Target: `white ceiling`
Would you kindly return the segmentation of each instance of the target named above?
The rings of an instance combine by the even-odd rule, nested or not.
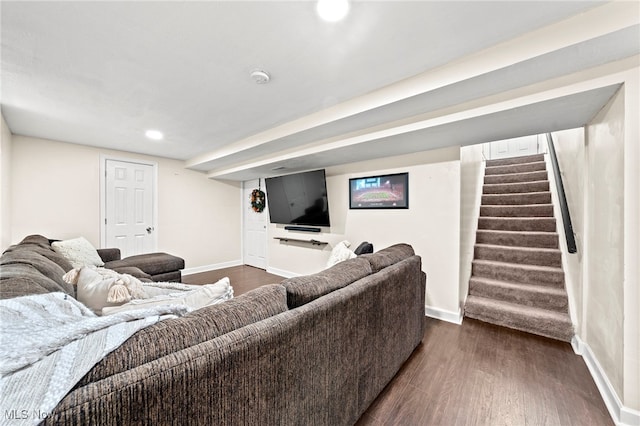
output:
[[[506,66],[476,72],[399,96],[387,96],[393,88],[424,75],[568,18],[599,10],[603,2],[561,1],[462,2],[410,1],[355,1],[346,20],[333,24],[320,21],[312,1],[170,2],[1,2],[2,112],[11,131],[18,134],[184,160],[186,166],[220,178],[239,180],[275,174],[274,168],[283,166],[292,171],[445,146],[482,142],[496,136],[515,137],[532,130],[555,130],[583,124],[607,102],[616,87],[607,87],[509,110],[483,114],[441,126],[426,124],[421,128],[384,135],[376,131],[410,122],[420,122],[430,114],[638,54],[640,31],[637,24],[595,31],[597,35],[571,41]],[[273,79],[267,85],[256,85],[249,76],[253,69],[266,69]],[[165,140],[152,143],[143,136],[149,127],[165,132]],[[560,119],[547,113],[561,107],[581,111]],[[525,112],[546,121],[530,126]],[[355,134],[362,138],[356,144],[348,142]],[[496,131],[508,119],[508,130]],[[323,143],[335,150],[316,149]],[[425,143],[436,134],[437,142]]]

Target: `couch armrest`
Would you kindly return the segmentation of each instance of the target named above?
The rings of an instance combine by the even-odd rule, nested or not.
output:
[[[105,248],[101,249],[97,249],[97,251],[103,262],[107,263],[108,262],[121,259],[121,254],[120,249],[116,248]]]

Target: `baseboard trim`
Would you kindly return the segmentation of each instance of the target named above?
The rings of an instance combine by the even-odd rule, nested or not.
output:
[[[425,306],[425,315],[429,317],[459,325],[462,324],[463,317],[462,312],[460,308],[456,314],[456,312],[448,311],[429,306]]]
[[[629,408],[623,405],[615,390],[590,347],[577,336],[574,336],[571,343],[575,353],[582,356],[613,420],[617,426],[631,426],[640,424],[640,411]]]
[[[287,278],[291,278],[296,277],[301,275],[301,274],[275,268],[268,267],[267,270],[268,273],[280,276]]]
[[[233,261],[219,263],[215,264],[199,266],[199,267],[186,268],[182,270],[182,275],[189,275],[194,274],[211,271],[215,270],[243,265],[242,260],[238,259]]]

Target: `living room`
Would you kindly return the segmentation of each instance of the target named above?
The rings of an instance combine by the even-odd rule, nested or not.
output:
[[[20,106],[6,104],[3,98],[2,135],[1,218],[1,250],[31,234],[39,234],[58,239],[84,236],[97,247],[101,247],[101,163],[105,157],[157,163],[157,250],[182,256],[186,262],[186,274],[243,264],[242,237],[243,182],[255,179],[249,172],[243,179],[225,179],[225,169],[232,170],[231,166],[219,167],[218,177],[188,166],[184,160],[108,147],[93,146],[91,140],[86,142],[25,135],[12,130],[11,119]],[[462,138],[450,145],[434,141],[428,148],[361,160],[338,161],[339,151],[331,157],[330,147],[314,146],[305,148],[326,159],[321,168],[326,170],[331,222],[331,229],[323,230],[322,239],[330,244],[324,249],[282,244],[273,238],[293,234],[276,225],[269,225],[267,231],[268,270],[290,275],[315,273],[324,268],[332,246],[347,238],[353,245],[365,240],[374,242],[377,250],[400,242],[410,243],[422,258],[423,270],[427,273],[426,308],[429,315],[454,322],[458,319],[466,296],[470,250],[461,243],[465,238],[473,207],[464,202],[468,191],[466,172],[477,166],[476,160],[468,161],[468,154],[477,140]],[[624,308],[615,315],[625,319],[615,328],[623,341],[607,342],[608,337],[594,333],[590,345],[624,347],[619,351],[601,351],[598,355],[616,359],[598,359],[615,388],[613,399],[632,413],[640,408],[638,396],[638,320],[637,292],[639,253],[637,241],[640,234],[637,223],[639,177],[636,165],[640,158],[636,145],[638,106],[638,52],[630,56],[567,72],[538,82],[488,96],[481,103],[465,105],[436,117],[423,117],[425,129],[434,128],[443,123],[469,120],[622,83],[624,93],[617,100],[625,119],[623,143],[615,148],[618,154],[623,153],[624,239],[615,245],[623,247],[624,266],[618,270],[623,282],[615,284],[624,296]],[[406,210],[380,211],[352,211],[348,205],[348,178],[402,172],[410,174],[410,208]],[[256,157],[255,162],[238,163],[241,170],[271,170],[279,162],[295,161],[302,153],[282,154],[276,152],[271,160]],[[610,26],[637,27],[637,16],[611,9],[591,14],[613,13]],[[463,66],[475,65],[478,76],[484,72],[478,64],[489,63],[503,51],[504,45]],[[538,121],[522,132],[530,134],[563,129]],[[607,322],[604,308],[592,322]],[[423,81],[441,76],[425,72],[421,77]],[[475,132],[479,142],[491,141],[481,132]],[[419,90],[420,78],[406,80]],[[585,302],[578,308],[587,322]],[[444,71],[460,71],[453,65]],[[521,136],[516,131],[504,137]],[[260,177],[277,174],[265,171]]]

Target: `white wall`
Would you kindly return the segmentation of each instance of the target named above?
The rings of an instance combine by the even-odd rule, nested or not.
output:
[[[554,137],[578,248],[578,254],[568,255],[565,263],[572,304],[578,321],[577,334],[581,342],[585,359],[615,419],[622,424],[636,424],[639,418],[640,400],[640,297],[639,293],[640,235],[640,168],[639,127],[637,118],[640,114],[639,67],[610,78],[624,83],[621,89],[585,128],[555,133]]]
[[[487,144],[479,144],[460,148],[461,175],[460,250],[460,302],[462,307],[467,297],[472,269],[472,262],[474,258],[474,250],[484,180],[485,160],[484,154]]]
[[[1,126],[0,141],[0,252],[4,251],[11,243],[11,215],[10,211],[11,195],[11,165],[12,137],[11,133],[5,121],[3,116],[0,115]]]
[[[586,244],[588,248],[586,273],[589,281],[587,289],[585,309],[589,318],[586,322],[585,339],[598,359],[617,393],[623,395],[623,330],[624,308],[623,304],[624,254],[624,92],[620,91],[587,127],[587,167],[589,171],[589,180],[587,184],[587,239]],[[599,321],[592,320],[599,317]]]
[[[569,210],[577,248],[576,253],[568,254],[566,247],[566,238],[563,233],[563,229],[560,223],[562,219],[561,213],[557,210],[555,215],[558,220],[558,231],[560,235],[560,243],[563,250],[563,268],[565,272],[565,281],[569,297],[571,317],[576,326],[576,331],[579,335],[583,335],[583,270],[585,251],[584,239],[585,235],[584,223],[585,211],[585,184],[589,177],[585,167],[585,128],[579,128],[554,133],[553,136],[555,148],[562,176],[565,193]],[[549,176],[554,197],[554,203],[557,207],[555,189],[555,180],[550,166],[548,163]]]
[[[364,240],[372,242],[376,251],[396,243],[407,243],[412,245],[417,254],[422,257],[423,269],[427,275],[427,306],[456,316],[459,312],[460,174],[459,147],[454,147],[432,151],[326,168],[331,227],[318,234],[285,231],[281,225],[269,225],[268,232],[269,271],[292,275],[313,273],[324,269],[334,244],[346,239],[352,243],[352,249]],[[386,174],[409,172],[409,209],[389,210],[349,210],[348,205],[348,179],[382,173]],[[322,248],[297,243],[281,243],[272,238],[277,236],[328,241],[329,245]]]
[[[12,158],[12,201],[10,210],[12,217],[12,243],[16,243],[29,234],[41,234],[51,238],[65,239],[82,235],[96,246],[100,247],[100,154],[125,158],[158,162],[158,250],[184,257],[187,268],[202,267],[241,259],[240,238],[240,183],[209,180],[204,174],[184,169],[182,161],[159,158],[35,138],[14,135]]]

